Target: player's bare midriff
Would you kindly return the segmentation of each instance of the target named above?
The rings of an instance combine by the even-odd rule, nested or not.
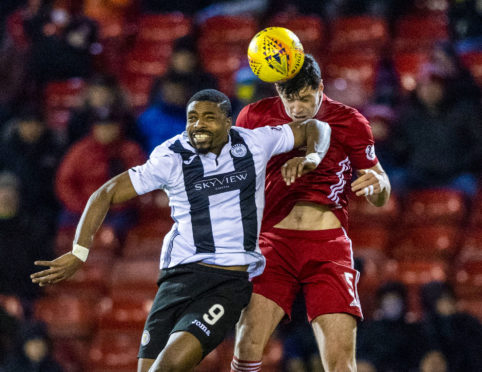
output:
[[[297,202],[288,215],[280,222],[276,225],[274,227],[282,229],[301,230],[324,230],[338,228],[342,226],[339,220],[328,206],[307,202]]]
[[[245,271],[248,269],[248,265],[227,266],[222,266],[210,264],[202,263],[204,262],[200,262],[197,264],[214,268],[227,270],[234,271]]]

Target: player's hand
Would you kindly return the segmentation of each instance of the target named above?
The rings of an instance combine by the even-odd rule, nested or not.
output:
[[[351,184],[351,190],[358,196],[368,196],[381,193],[387,186],[385,178],[380,174],[373,170],[370,169],[366,170],[360,170],[361,175]]]
[[[313,170],[318,166],[319,162],[311,158],[303,157],[294,157],[286,162],[281,168],[281,173],[284,180],[287,186],[289,186],[294,183],[296,179],[309,172]]]
[[[82,266],[83,262],[70,252],[69,252],[51,261],[36,261],[33,263],[37,266],[47,266],[50,268],[35,273],[30,276],[33,283],[37,283],[42,287],[50,284],[54,284],[70,277]]]

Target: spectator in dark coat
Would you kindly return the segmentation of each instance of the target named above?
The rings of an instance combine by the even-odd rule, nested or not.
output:
[[[364,361],[371,364],[377,371],[408,372],[417,368],[421,355],[421,347],[423,343],[420,330],[417,324],[409,323],[406,318],[407,314],[407,295],[405,286],[398,282],[389,282],[379,288],[377,295],[379,306],[374,320],[361,323],[357,335],[357,360]]]
[[[20,341],[17,352],[11,355],[6,364],[4,370],[6,372],[63,372],[62,368],[54,359],[52,353],[52,343],[45,327],[42,323],[34,323],[24,325]]]
[[[401,192],[419,188],[445,187],[459,190],[471,197],[477,190],[477,175],[481,173],[482,155],[482,128],[480,124],[482,120],[480,106],[462,98],[456,100],[450,98],[447,86],[446,74],[435,65],[425,65],[422,70],[417,83],[416,91],[411,99],[402,110],[398,124],[394,129],[393,140],[393,149],[398,165],[402,168],[399,174],[392,174],[391,182],[394,190]]]
[[[456,307],[456,299],[453,290],[447,283],[441,282],[432,282],[425,285],[421,288],[420,294],[424,312],[422,324],[423,334],[427,344],[427,352],[438,351],[444,355],[448,363],[448,372],[475,372],[482,371],[482,325],[478,320],[467,313],[458,311]]]

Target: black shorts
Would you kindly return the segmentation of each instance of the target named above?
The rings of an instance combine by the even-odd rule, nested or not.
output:
[[[142,358],[155,359],[165,346],[171,333],[182,331],[186,331],[192,334],[200,341],[203,348],[203,357],[222,342],[229,331],[233,329],[239,318],[242,310],[249,302],[252,291],[252,285],[248,278],[248,272],[233,271],[209,267],[194,263],[163,270],[158,283],[159,288],[145,325],[138,357]]]

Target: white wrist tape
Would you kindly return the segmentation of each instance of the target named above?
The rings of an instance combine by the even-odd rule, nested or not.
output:
[[[82,246],[78,244],[74,244],[72,251],[72,254],[84,262],[86,261],[89,253],[89,249]]]
[[[322,159],[318,153],[316,153],[312,152],[314,153],[310,153],[306,155],[305,154],[305,159],[306,159],[317,164],[318,165],[321,161]]]

